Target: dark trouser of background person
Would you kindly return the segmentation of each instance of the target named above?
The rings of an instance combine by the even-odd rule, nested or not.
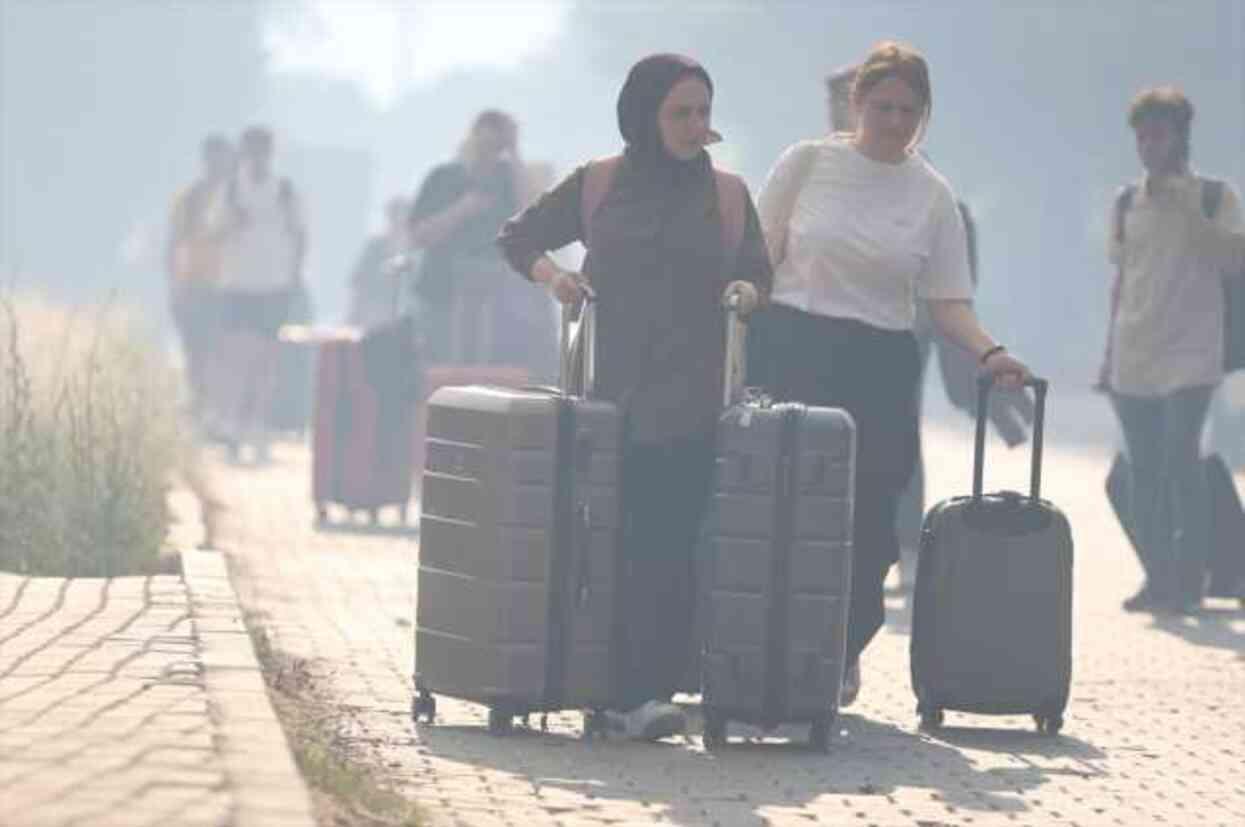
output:
[[[269,414],[276,385],[276,371],[279,352],[278,331],[288,318],[293,288],[262,292],[222,291],[221,298],[223,332],[214,396],[219,408],[216,429],[228,446],[232,457],[237,459],[242,443],[253,444],[256,462],[266,462],[269,454]]]
[[[622,458],[622,603],[619,613],[620,640],[616,708],[626,712],[652,700],[666,702],[673,696],[689,664],[694,604],[694,551],[708,503],[715,456],[715,435],[711,432],[658,443],[627,443]]]
[[[1160,607],[1183,610],[1198,606],[1202,597],[1203,580],[1209,546],[1209,499],[1208,484],[1200,457],[1200,441],[1214,387],[1194,385],[1157,398],[1112,394],[1112,401],[1124,435],[1132,475],[1128,508],[1138,548],[1148,580],[1140,596],[1143,604],[1154,600]]]
[[[182,346],[186,367],[187,383],[190,388],[192,413],[197,416],[208,404],[208,385],[209,361],[214,350],[219,345],[220,323],[220,312],[218,292],[215,288],[204,285],[179,285],[174,288],[171,305],[171,311]]]
[[[759,311],[749,329],[749,384],[761,384],[778,399],[799,401],[811,405],[844,408],[854,417],[857,430],[856,487],[854,522],[852,591],[849,613],[846,660],[850,670],[884,622],[883,581],[900,548],[895,526],[898,502],[914,468],[917,453],[919,356],[915,338],[910,331],[883,330],[854,320],[818,316],[777,304]]]

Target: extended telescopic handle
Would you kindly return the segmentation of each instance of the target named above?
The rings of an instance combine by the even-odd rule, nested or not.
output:
[[[723,298],[723,305],[726,311],[725,358],[723,393],[723,407],[728,408],[743,397],[746,378],[746,323],[741,319],[740,306],[742,299],[738,292],[729,291]]]
[[[1046,379],[1032,378],[1025,381],[1024,386],[1033,388],[1035,393],[1035,413],[1033,423],[1030,496],[1034,501],[1040,498],[1045,419],[1045,409],[1048,384]],[[978,390],[972,497],[979,501],[983,495],[984,459],[989,396],[994,387],[993,376],[983,375],[977,378]]]
[[[595,295],[589,292],[578,305],[561,304],[561,320],[559,378],[559,388],[564,394],[590,397],[595,386]],[[572,334],[572,323],[578,318],[578,322]]]

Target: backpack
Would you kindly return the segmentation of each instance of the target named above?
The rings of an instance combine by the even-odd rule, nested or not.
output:
[[[714,175],[721,221],[722,245],[726,253],[726,273],[732,273],[736,256],[743,240],[747,211],[747,194],[745,184],[735,175],[714,169]],[[585,247],[591,248],[590,230],[591,219],[609,191],[623,156],[613,156],[591,162],[587,165],[583,179],[580,200],[581,225]]]
[[[1224,274],[1222,281],[1224,293],[1224,344],[1223,365],[1225,374],[1245,369],[1245,273],[1237,274]],[[1204,215],[1213,221],[1221,203],[1225,184],[1222,180],[1199,178],[1202,189],[1201,205]],[[1115,215],[1115,238],[1121,246],[1124,241],[1126,212],[1131,208],[1136,192],[1136,185],[1128,185],[1117,196]]]

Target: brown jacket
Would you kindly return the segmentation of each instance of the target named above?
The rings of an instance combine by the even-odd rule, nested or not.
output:
[[[751,281],[765,297],[772,283],[771,267],[754,205],[748,197],[743,237],[731,272],[722,272],[730,256],[725,252],[712,167],[706,153],[699,161],[659,170],[623,159],[609,191],[591,219],[592,244],[583,267],[598,296],[596,396],[619,403],[627,415],[631,438],[640,442],[662,442],[711,429],[721,407],[725,330],[721,299],[726,284],[737,279]],[[513,268],[526,278],[539,255],[587,237],[581,221],[580,200],[585,170],[583,166],[503,226],[497,242]]]

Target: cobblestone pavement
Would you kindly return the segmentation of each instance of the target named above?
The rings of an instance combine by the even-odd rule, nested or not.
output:
[[[312,823],[306,790],[290,758],[284,736],[268,703],[263,682],[220,554],[188,552],[182,556],[186,577],[168,576],[70,579],[21,577],[0,572],[0,825],[15,827],[97,827],[101,825],[202,825],[206,827],[308,827]]]
[[[1105,505],[1101,486],[1108,457],[1048,443],[1045,491],[1072,519],[1076,544],[1074,687],[1062,736],[1039,737],[1026,717],[989,718],[949,713],[945,730],[934,737],[917,731],[907,661],[909,615],[902,597],[890,598],[888,625],[865,656],[862,698],[843,715],[829,756],[809,753],[784,738],[803,739],[803,730],[752,736],[719,755],[705,753],[697,736],[654,745],[580,740],[578,714],[553,716],[549,730],[498,738],[485,734],[482,708],[441,697],[438,726],[414,728],[409,720],[417,539],[385,527],[315,530],[309,496],[309,458],[304,448],[286,446],[266,469],[219,468],[224,489],[233,495],[224,541],[243,606],[259,614],[277,648],[310,661],[320,687],[341,709],[340,730],[354,757],[384,769],[438,823],[473,825],[789,824],[876,825],[1245,825],[1245,615],[1234,601],[1211,601],[1203,615],[1188,620],[1123,614],[1118,603],[1136,586],[1140,573]],[[931,500],[966,490],[971,473],[968,428],[927,429]],[[1027,453],[991,445],[988,487],[1022,488],[1027,482]]]

